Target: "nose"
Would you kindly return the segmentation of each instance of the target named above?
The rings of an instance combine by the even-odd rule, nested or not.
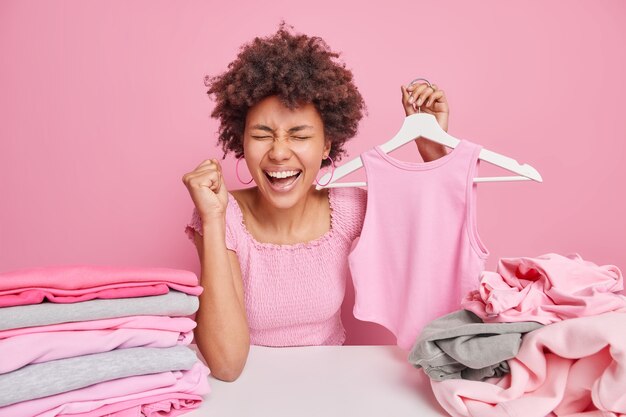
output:
[[[272,146],[268,154],[270,159],[278,161],[288,159],[291,155],[292,152],[290,148],[287,140],[285,139],[276,138],[272,143]]]

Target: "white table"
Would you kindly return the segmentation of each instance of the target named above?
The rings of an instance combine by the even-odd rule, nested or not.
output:
[[[439,405],[434,397],[427,378],[421,369],[414,368],[407,360],[408,353],[395,346],[323,346],[275,348],[251,346],[247,363],[240,377],[235,382],[224,382],[210,376],[211,393],[206,395],[202,407],[184,415],[189,417],[232,416],[240,417],[323,416],[389,416],[436,417],[448,415]]]

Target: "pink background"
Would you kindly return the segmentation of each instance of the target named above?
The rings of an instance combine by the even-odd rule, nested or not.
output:
[[[282,17],[298,31],[323,37],[352,70],[370,111],[348,148],[351,157],[394,136],[405,117],[400,103],[400,85],[423,76],[445,91],[451,107],[449,132],[536,167],[545,182],[479,183],[478,224],[481,237],[492,253],[487,266],[492,270],[500,257],[535,256],[549,252],[578,252],[584,259],[626,267],[625,169],[626,25],[626,3],[619,1],[442,2],[386,1],[384,9],[361,2],[317,1],[295,6],[294,2],[106,1],[3,1],[0,5],[0,115],[0,271],[32,266],[69,263],[163,266],[200,271],[195,249],[182,231],[194,207],[180,178],[206,158],[223,156],[216,144],[217,122],[208,116],[214,105],[205,94],[203,75],[222,73],[243,43],[275,32]],[[393,338],[380,326],[352,319],[353,292],[350,285],[343,310],[349,344],[393,343]],[[224,162],[228,189],[239,188],[231,155]],[[419,160],[414,144],[393,152],[398,159]],[[482,163],[480,175],[512,175],[506,171]],[[348,178],[362,181],[362,172]]]

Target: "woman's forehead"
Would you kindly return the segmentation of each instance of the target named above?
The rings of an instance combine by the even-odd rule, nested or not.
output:
[[[317,110],[312,103],[307,103],[293,109],[287,107],[276,97],[272,96],[264,99],[249,109],[247,116],[247,124],[249,129],[258,128],[265,130],[274,130],[278,129],[295,131],[317,129],[321,124],[321,119]]]

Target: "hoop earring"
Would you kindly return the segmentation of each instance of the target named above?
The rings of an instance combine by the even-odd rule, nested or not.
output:
[[[334,162],[330,156],[328,156],[325,158],[322,159],[327,159],[327,158],[331,160],[331,167],[332,165],[331,175],[328,181],[324,184],[320,184],[316,177],[315,181],[317,185],[323,187],[329,184],[332,180],[334,174],[335,166]]]
[[[241,178],[238,171],[239,164],[242,159],[244,159],[243,156],[242,158],[238,158],[236,164],[236,175],[238,180],[243,184],[250,184],[253,180],[253,178],[251,178],[248,182],[244,182]]]

